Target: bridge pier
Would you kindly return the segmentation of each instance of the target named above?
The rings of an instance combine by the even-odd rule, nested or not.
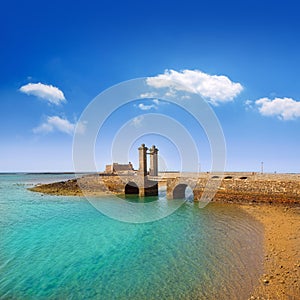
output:
[[[149,180],[148,178],[147,161],[147,152],[148,148],[143,144],[138,148],[139,152],[139,170],[138,174],[139,190],[139,195],[140,197],[151,196],[158,196],[158,183],[157,181]],[[157,157],[158,149],[154,146],[153,145],[150,151],[150,167],[151,167],[150,171],[151,175],[156,175],[157,177],[158,171]]]
[[[122,178],[123,184],[123,186],[122,191],[123,189],[125,195],[139,195],[140,197],[153,196],[157,196],[158,194],[158,182],[156,181],[148,180],[148,177],[135,176],[134,177]]]
[[[151,196],[158,196],[158,182],[156,181],[148,180],[147,176],[142,179],[142,183],[140,186],[139,191],[139,195],[140,197]]]

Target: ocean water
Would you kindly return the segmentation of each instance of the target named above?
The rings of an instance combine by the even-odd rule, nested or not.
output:
[[[247,299],[263,271],[261,268],[263,256],[262,241],[263,230],[261,224],[235,205],[210,204],[203,209],[192,203],[187,202],[171,215],[158,221],[141,224],[126,223],[114,220],[100,213],[84,198],[43,195],[26,190],[35,183],[63,180],[73,175],[36,175],[16,174],[14,175],[0,175],[0,299],[193,299]]]

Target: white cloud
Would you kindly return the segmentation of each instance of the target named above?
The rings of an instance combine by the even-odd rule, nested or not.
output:
[[[137,106],[142,110],[144,110],[157,109],[157,106],[153,104],[149,105],[148,105],[141,103]]]
[[[177,96],[176,89],[175,89],[171,87],[169,87],[169,91],[165,93],[165,96],[168,97],[173,98]]]
[[[157,93],[153,92],[149,92],[145,93],[142,93],[140,96],[140,98],[152,98],[157,96]]]
[[[133,126],[138,127],[140,127],[142,123],[143,119],[144,121],[144,116],[142,115],[140,116],[138,116],[132,119],[132,122],[131,122]]]
[[[154,109],[158,109],[158,106],[162,104],[163,103],[165,102],[162,102],[158,99],[154,99],[149,103],[148,101],[149,104],[147,104],[141,103],[137,105],[135,104],[134,106],[139,108],[140,109],[145,111],[148,110]],[[150,103],[152,103],[151,105]]]
[[[22,86],[19,90],[24,93],[28,95],[33,95],[40,98],[45,100],[52,104],[58,105],[64,102],[66,102],[66,100],[62,91],[58,88],[51,85],[48,85],[40,83],[29,83],[26,85]]]
[[[34,134],[35,133],[47,133],[55,131],[58,131],[71,135],[73,134],[76,126],[77,124],[77,129],[78,133],[84,133],[85,131],[85,125],[87,124],[77,123],[72,123],[68,120],[60,117],[58,116],[48,116],[46,120],[47,121],[43,123],[39,126],[33,129]]]
[[[295,100],[291,98],[275,98],[272,100],[268,98],[262,98],[257,100],[256,99],[255,103],[258,107],[260,113],[264,116],[276,116],[280,119],[285,120],[292,120],[300,117],[300,102]]]
[[[52,125],[47,122],[44,123],[39,126],[35,128],[33,128],[33,132],[36,133],[48,133],[53,131],[54,130],[53,125]]]
[[[207,99],[212,103],[216,105],[220,102],[227,102],[233,100],[243,89],[242,84],[233,82],[226,76],[222,75],[210,75],[205,73],[198,70],[184,70],[180,72],[173,70],[166,70],[164,74],[160,74],[154,77],[149,77],[146,81],[149,86],[157,88],[169,88],[169,95],[174,97],[174,91],[183,91],[199,95]]]

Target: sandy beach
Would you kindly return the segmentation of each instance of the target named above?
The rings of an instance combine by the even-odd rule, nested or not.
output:
[[[260,284],[255,289],[250,299],[268,299],[272,300],[283,299],[300,299],[300,207],[290,207],[267,205],[242,205],[241,207],[258,220],[264,225],[264,249],[265,253],[264,260],[264,273],[260,280]]]

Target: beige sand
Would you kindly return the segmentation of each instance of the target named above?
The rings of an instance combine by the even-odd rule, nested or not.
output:
[[[264,273],[260,280],[260,284],[255,289],[250,299],[270,299],[274,300],[289,299],[300,299],[300,208],[268,205],[242,205],[241,207],[252,215],[264,225],[265,233],[265,239],[264,249],[265,253],[264,264]]]

